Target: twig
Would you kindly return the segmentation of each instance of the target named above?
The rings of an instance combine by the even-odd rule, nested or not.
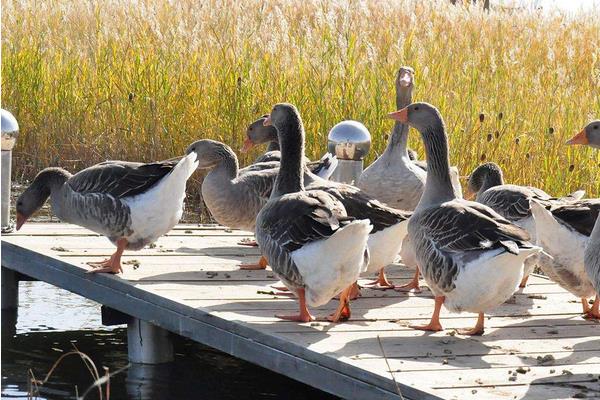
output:
[[[377,338],[379,346],[381,350],[382,355],[386,363],[389,372],[390,372],[391,376],[396,388],[397,393],[400,397],[403,400],[404,400],[404,398],[401,392],[401,391],[392,371],[389,363],[383,348],[381,340],[379,335],[377,335]]]

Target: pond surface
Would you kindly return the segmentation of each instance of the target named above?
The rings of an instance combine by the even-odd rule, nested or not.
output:
[[[2,372],[1,399],[28,399],[29,370],[37,380],[43,379],[58,358],[75,347],[89,356],[101,372],[104,365],[112,372],[128,365],[126,340],[127,334],[125,326],[109,328],[101,325],[99,304],[42,282],[21,282],[19,290],[20,304],[16,325],[14,313],[2,313]],[[200,399],[336,399],[327,394],[252,364],[231,357],[225,354],[183,338],[176,338],[175,343],[176,357],[175,362],[160,366],[131,365],[128,369],[112,377],[110,381],[110,400],[131,399],[173,400]],[[82,394],[94,380],[78,356],[72,356],[65,359],[45,385],[41,387],[35,399],[76,399],[76,393]],[[88,393],[85,399],[99,399],[98,391]]]

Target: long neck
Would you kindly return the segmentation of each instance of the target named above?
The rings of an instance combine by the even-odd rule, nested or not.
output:
[[[407,148],[409,125],[396,121],[393,128],[386,150],[386,152],[391,152],[398,155],[408,157]],[[410,86],[405,86],[399,87],[396,91],[396,105],[397,109],[401,109],[409,105],[412,101],[412,85]]]
[[[32,185],[39,185],[41,188],[41,192],[48,193],[46,197],[59,192],[59,191],[64,185],[66,181],[72,177],[72,174],[65,170],[61,168],[48,168],[39,175],[35,180]]]
[[[427,176],[424,192],[419,203],[418,208],[420,208],[441,203],[456,198],[453,188],[450,175],[449,155],[447,138],[443,122],[439,121],[433,125],[427,127],[421,131],[425,149],[428,167]]]
[[[268,145],[267,151],[276,151],[280,150],[280,146],[278,140],[274,140],[270,142],[269,143],[269,147]]]
[[[278,128],[279,140],[282,154],[281,155],[280,168],[271,197],[278,197],[284,194],[298,192],[304,190],[303,181],[303,170],[302,161],[304,157],[304,131],[301,120],[289,118],[287,122]]]
[[[220,160],[214,169],[209,174],[219,175],[223,176],[230,180],[237,178],[239,166],[237,158],[235,154],[228,148],[220,148],[217,155]]]

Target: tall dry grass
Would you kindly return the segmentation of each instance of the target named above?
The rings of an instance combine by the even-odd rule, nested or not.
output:
[[[74,171],[104,159],[155,160],[179,155],[192,140],[211,137],[239,148],[247,124],[279,101],[295,102],[303,116],[308,134],[308,154],[315,158],[325,150],[328,128],[347,117],[365,122],[374,137],[370,160],[383,150],[392,122],[383,117],[394,109],[393,78],[398,65],[412,65],[417,71],[416,99],[433,103],[441,109],[449,129],[452,161],[466,175],[483,160],[500,162],[509,182],[534,185],[559,195],[582,187],[592,196],[600,195],[600,153],[591,149],[566,147],[563,142],[593,118],[600,117],[600,28],[597,17],[566,18],[556,15],[456,7],[445,1],[339,1],[335,0],[217,1],[117,0],[97,1],[2,1],[2,106],[12,111],[20,122],[22,135],[15,151],[15,175],[28,179],[43,166],[60,165]],[[423,153],[417,135],[412,133],[411,145]],[[241,157],[246,163],[256,154]]]

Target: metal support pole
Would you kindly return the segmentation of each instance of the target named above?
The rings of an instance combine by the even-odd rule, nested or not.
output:
[[[11,173],[12,151],[17,139],[19,131],[19,127],[17,121],[11,113],[1,108],[1,166],[1,178],[0,182],[1,192],[0,216],[2,233],[12,232],[13,228],[10,219],[10,202],[11,180]]]
[[[129,361],[133,363],[150,364],[158,364],[174,361],[174,351],[169,332],[148,322],[134,318],[133,317],[128,324],[128,353]]]
[[[334,181],[353,185],[357,185],[356,184],[359,178],[363,171],[363,160],[338,160],[338,164],[330,179]]]
[[[2,266],[1,271],[1,310],[14,310],[18,309],[18,299],[19,295],[18,290],[18,284],[19,280],[16,272]]]
[[[3,231],[10,227],[10,205],[11,183],[11,174],[12,152],[3,150],[1,153],[1,180],[0,184],[1,190],[1,226]]]

